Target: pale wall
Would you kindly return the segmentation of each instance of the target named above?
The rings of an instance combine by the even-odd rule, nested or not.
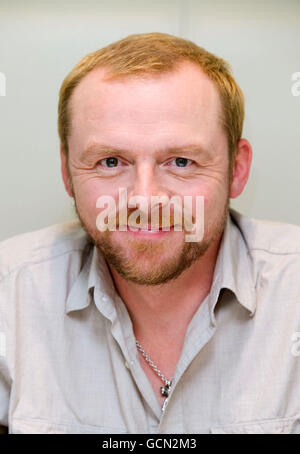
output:
[[[0,119],[1,123],[0,146],[1,154],[0,177],[0,239],[74,218],[71,201],[65,193],[60,177],[59,148],[56,126],[56,115],[58,92],[62,79],[83,55],[129,34],[154,31],[167,32],[190,39],[229,61],[246,98],[246,118],[244,134],[253,144],[254,158],[250,179],[243,195],[232,202],[232,206],[247,215],[300,224],[299,196],[300,190],[300,97],[293,97],[291,91],[291,77],[294,72],[300,72],[300,1],[191,1],[156,1],[37,1],[0,1],[0,71],[6,75],[6,97],[0,97]]]

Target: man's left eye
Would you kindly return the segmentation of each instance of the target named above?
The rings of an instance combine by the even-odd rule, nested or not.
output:
[[[186,158],[180,157],[176,158],[170,163],[175,163],[175,166],[180,167],[185,167],[191,164],[192,162],[191,160]]]

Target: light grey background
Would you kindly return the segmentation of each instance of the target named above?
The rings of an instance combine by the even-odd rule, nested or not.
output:
[[[246,98],[246,119],[244,133],[253,146],[254,157],[249,181],[243,194],[230,205],[248,216],[300,224],[299,196],[300,190],[300,97],[291,96],[292,74],[300,71],[300,0],[294,0],[230,0],[201,1],[197,0],[126,0],[43,1],[27,0],[0,0],[0,71],[7,75],[6,97],[0,97],[0,144],[1,154],[0,177],[0,239],[74,218],[73,204],[64,191],[60,176],[59,145],[56,125],[58,92],[62,80],[82,56],[128,34],[157,31],[171,33],[191,40],[229,61]]]

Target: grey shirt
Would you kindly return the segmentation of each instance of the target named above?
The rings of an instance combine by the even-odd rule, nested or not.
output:
[[[9,426],[9,433],[161,433],[300,433],[300,227],[287,224],[252,219],[230,209],[217,260],[211,290],[199,307],[189,325],[174,377],[174,385],[164,414],[140,364],[131,322],[125,305],[116,291],[105,261],[76,221],[17,236],[0,243],[0,425]]]

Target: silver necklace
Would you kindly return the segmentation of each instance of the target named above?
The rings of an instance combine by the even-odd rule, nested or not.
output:
[[[160,387],[161,395],[165,397],[166,397],[162,409],[162,411],[164,411],[167,403],[172,384],[173,378],[169,380],[162,374],[158,368],[153,362],[144,350],[138,341],[136,339],[136,345],[139,350],[147,362],[160,378],[163,382],[164,386]]]

